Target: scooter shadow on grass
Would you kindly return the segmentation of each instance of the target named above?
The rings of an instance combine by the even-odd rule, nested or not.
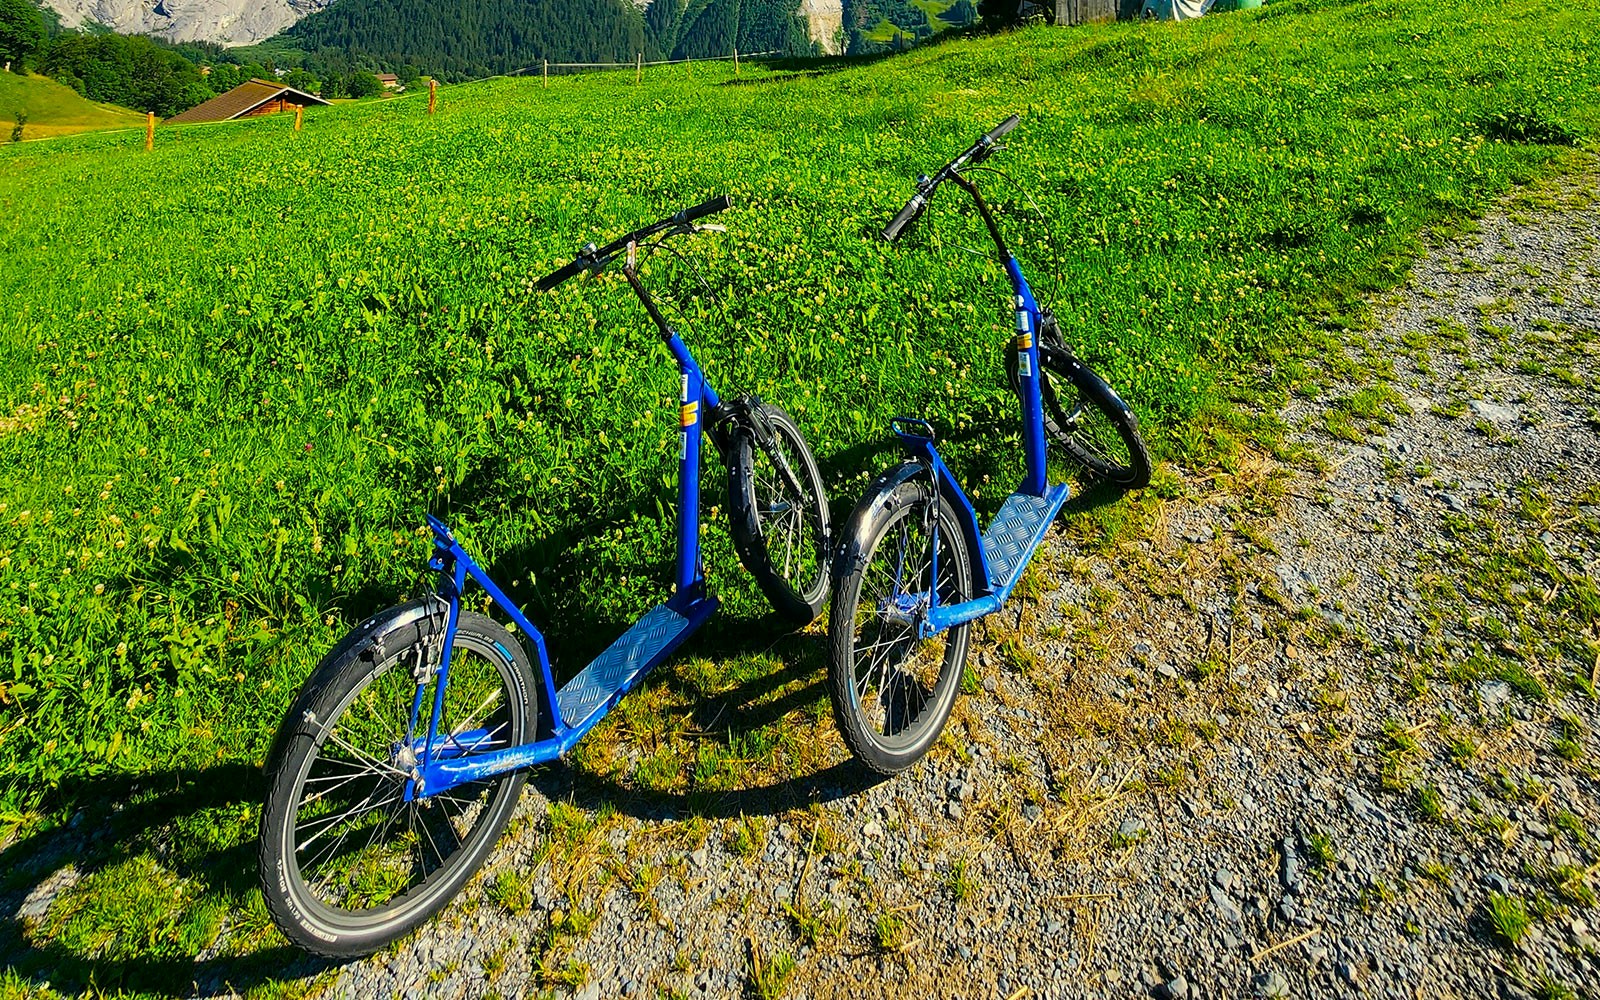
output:
[[[686,647],[694,655],[721,661],[758,652],[779,659],[783,665],[753,681],[741,683],[724,693],[707,695],[682,677],[669,660],[645,684],[665,686],[683,698],[682,706],[674,710],[693,732],[727,734],[720,744],[732,747],[740,738],[756,733],[822,698],[828,638],[814,630],[773,637],[771,630],[752,620],[730,622]],[[698,816],[711,819],[780,814],[791,809],[847,799],[889,779],[848,758],[824,768],[763,785],[731,789],[693,789],[669,792],[641,789],[623,781],[570,766],[536,770],[529,781],[549,800],[569,800],[593,809],[604,803],[637,820],[662,821]],[[1074,493],[1062,513],[1083,514],[1119,501],[1124,493],[1115,487],[1094,484]],[[793,685],[797,685],[770,701],[765,696]]]
[[[162,867],[221,901],[237,925],[239,900],[258,884],[254,827],[235,844],[205,847],[202,839],[161,828],[211,809],[248,804],[257,810],[265,794],[260,769],[253,764],[227,763],[215,766],[64,780],[56,794],[79,807],[65,826],[26,836],[0,849],[0,902],[0,966],[29,986],[75,995],[113,990],[185,996],[198,985],[202,993],[243,992],[266,982],[310,978],[337,964],[302,953],[273,934],[266,940],[279,942],[246,954],[193,956],[172,940],[194,908],[181,912],[165,930],[169,949],[149,948],[155,954],[119,955],[123,940],[98,943],[104,953],[92,958],[55,940],[39,941],[30,936],[20,911],[27,896],[70,863],[81,881],[146,855],[158,858]],[[131,908],[151,903],[134,899],[137,873],[84,902],[83,910],[100,912],[89,919],[112,920],[119,901],[114,894],[128,890]]]

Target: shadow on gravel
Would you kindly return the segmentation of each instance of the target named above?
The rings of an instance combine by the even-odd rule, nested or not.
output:
[[[693,816],[720,819],[759,815],[772,816],[813,803],[828,803],[851,797],[889,779],[849,759],[814,773],[767,785],[724,791],[690,791],[682,793],[646,792],[608,780],[564,769],[533,772],[530,781],[548,799],[571,799],[589,809],[608,802],[621,814],[648,821],[671,821]]]
[[[139,775],[67,780],[59,793],[81,806],[66,825],[22,838],[0,852],[0,900],[4,908],[0,928],[2,966],[28,986],[87,996],[123,991],[175,995],[228,990],[243,992],[265,982],[314,976],[332,965],[289,946],[263,923],[244,935],[259,948],[236,955],[208,954],[208,943],[227,922],[236,930],[255,921],[246,900],[257,886],[255,822],[264,792],[259,768],[232,762],[209,768],[185,768]],[[56,878],[69,864],[78,877],[69,883]],[[177,876],[169,886],[153,863]]]

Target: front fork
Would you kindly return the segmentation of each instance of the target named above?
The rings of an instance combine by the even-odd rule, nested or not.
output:
[[[418,661],[413,667],[413,676],[416,683],[405,740],[391,748],[392,765],[407,774],[403,797],[406,802],[421,798],[426,803],[423,773],[440,746],[438,727],[448,686],[450,658],[459,621],[460,597],[465,585],[467,572],[436,534],[428,566],[441,577],[434,599],[444,605],[445,628],[441,639],[437,628],[430,629],[429,637],[418,651]],[[437,682],[427,723],[426,742],[419,741],[418,735],[429,682],[436,678]],[[436,622],[438,611],[429,616]]]
[[[708,432],[726,464],[731,462],[733,443],[731,435],[734,429],[742,427],[750,432],[756,445],[771,459],[785,485],[796,496],[805,497],[805,489],[781,448],[777,448],[776,437],[759,398],[748,394],[720,402],[708,425]]]

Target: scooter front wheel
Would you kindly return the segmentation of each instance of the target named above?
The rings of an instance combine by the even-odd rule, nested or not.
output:
[[[286,717],[267,768],[269,789],[261,826],[260,871],[265,903],[276,925],[289,940],[310,952],[339,959],[370,954],[421,924],[448,903],[484,861],[516,806],[526,772],[506,773],[406,801],[407,775],[426,736],[438,678],[434,668],[445,630],[446,606],[436,597],[389,610],[366,623],[328,655],[310,677]],[[495,621],[463,610],[459,616],[434,753],[460,758],[501,750],[530,740],[535,732],[537,707],[533,670],[522,647]],[[414,702],[420,697],[419,731],[409,734]]]
[[[815,620],[827,598],[830,532],[828,503],[818,463],[797,424],[782,408],[766,403],[754,403],[747,423],[734,428],[728,462],[730,531],[741,560],[775,610],[797,628]]]
[[[967,546],[954,509],[926,478],[916,478],[891,487],[887,493],[867,497],[853,516],[841,550],[830,620],[830,658],[828,685],[837,724],[848,747],[869,769],[888,775],[905,769],[922,757],[942,733],[958,692],[968,647],[970,625],[964,624],[922,639],[917,627],[927,610],[935,585],[940,605],[956,604],[972,597],[972,570]]]

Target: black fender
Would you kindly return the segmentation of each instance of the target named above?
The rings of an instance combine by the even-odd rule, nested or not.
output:
[[[833,580],[839,581],[862,562],[861,539],[866,525],[873,519],[886,512],[896,489],[920,476],[931,480],[932,472],[926,464],[914,458],[908,458],[878,476],[869,486],[839,534],[839,545],[834,555]],[[974,594],[987,593],[990,588],[982,563],[982,543],[970,519],[959,516],[964,507],[962,499],[949,483],[941,481],[938,486],[955,512],[967,548]]]
[[[363,621],[344,637],[318,662],[279,723],[265,762],[268,774],[274,769],[289,740],[298,728],[306,708],[322,687],[341,671],[349,657],[359,655],[377,665],[388,658],[390,643],[398,650],[412,644],[428,618],[435,619],[442,629],[448,613],[448,605],[441,596],[429,595],[379,612]]]

